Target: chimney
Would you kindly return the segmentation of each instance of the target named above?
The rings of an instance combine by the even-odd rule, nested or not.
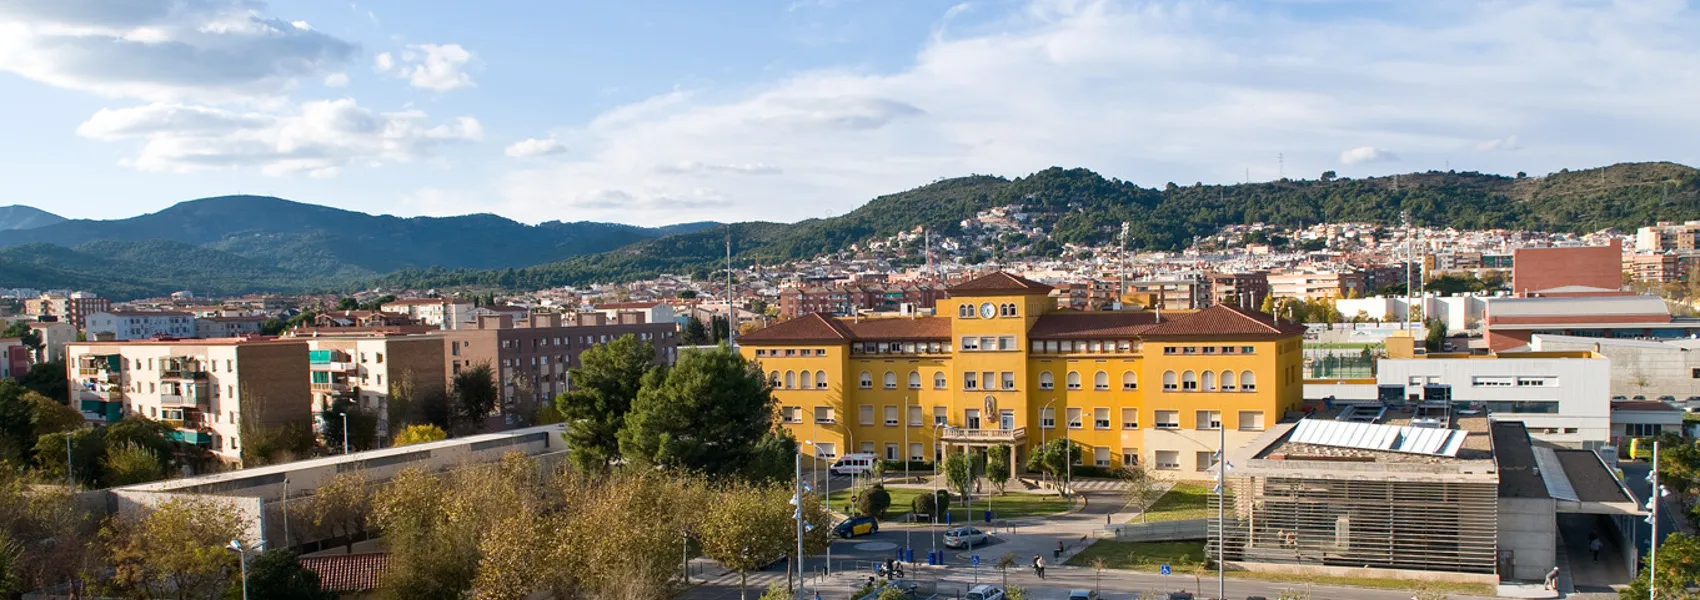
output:
[[[512,319],[510,315],[504,314],[498,315],[479,315],[477,322],[477,328],[482,330],[485,329],[512,329]]]

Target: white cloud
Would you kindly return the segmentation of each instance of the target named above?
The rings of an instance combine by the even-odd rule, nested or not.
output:
[[[139,170],[178,173],[242,167],[256,168],[268,175],[332,176],[348,165],[373,166],[431,158],[439,146],[481,139],[484,131],[476,120],[465,116],[443,124],[429,124],[427,115],[421,111],[377,112],[360,106],[352,99],[306,102],[282,114],[240,113],[216,108],[157,103],[127,108],[102,110],[79,127],[78,135],[104,141],[142,140],[138,154],[122,163]]]
[[[773,175],[783,173],[781,168],[771,165],[762,163],[746,164],[717,164],[692,161],[687,161],[679,163],[655,166],[656,173],[669,174],[699,174],[730,173],[754,175]]]
[[[511,157],[532,157],[564,153],[569,149],[563,142],[557,140],[544,138],[530,138],[509,145],[505,150],[505,155]]]
[[[333,73],[325,77],[323,81],[325,86],[335,88],[345,87],[349,84],[350,80],[349,76],[345,73]]]
[[[1285,174],[1313,177],[1346,161],[1353,176],[1387,170],[1396,147],[1401,169],[1440,169],[1448,158],[1459,169],[1510,172],[1635,160],[1700,159],[1682,140],[1700,136],[1700,121],[1687,100],[1700,96],[1700,72],[1691,67],[1700,50],[1700,16],[1680,3],[1641,3],[1631,12],[1604,0],[1388,3],[1321,19],[1288,3],[1203,3],[1187,1],[1034,0],[1004,15],[983,6],[941,30],[901,70],[816,69],[758,86],[669,92],[598,116],[558,132],[575,149],[570,160],[520,167],[500,180],[507,214],[641,221],[711,219],[792,220],[841,213],[879,195],[970,172],[1021,176],[1053,165],[1086,167],[1143,184],[1239,181],[1248,167],[1257,181],[1277,177],[1276,155],[1285,155]],[[1482,131],[1540,131],[1543,142],[1535,152],[1456,154],[1482,142]],[[783,178],[681,165],[784,165]],[[735,200],[729,207],[685,201],[698,189]],[[630,197],[625,205],[608,201],[610,189]]]
[[[258,0],[8,0],[0,3],[0,69],[54,86],[111,96],[161,101],[219,102],[234,99],[272,96],[288,90],[298,77],[320,73],[343,63],[359,51],[357,45],[315,30],[302,21],[289,21],[265,15],[266,4]]]
[[[1482,152],[1501,151],[1510,151],[1520,149],[1517,135],[1511,135],[1506,137],[1479,142],[1473,147],[1478,151]]]
[[[1338,158],[1340,163],[1348,166],[1375,162],[1398,161],[1397,154],[1370,146],[1362,146],[1343,151]]]
[[[375,60],[375,68],[380,71],[406,77],[413,87],[442,92],[476,85],[466,71],[471,65],[475,55],[458,44],[414,44],[407,47],[398,58],[388,53],[380,53]]]

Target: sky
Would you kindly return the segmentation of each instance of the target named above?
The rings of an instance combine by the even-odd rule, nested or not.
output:
[[[1447,169],[1531,175],[1631,161],[1700,161],[1700,7],[1686,0],[969,0],[674,0],[469,2],[444,0],[0,0],[0,204],[27,204],[72,218],[123,219],[198,197],[255,193],[379,214],[440,216],[488,212],[525,222],[594,220],[653,225],[704,220],[792,221],[842,214],[878,196],[969,173],[1020,177],[1051,166],[1082,167],[1147,186],[1314,177],[1331,170],[1348,177]]]

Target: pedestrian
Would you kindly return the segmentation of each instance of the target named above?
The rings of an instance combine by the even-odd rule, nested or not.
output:
[[[1042,560],[1040,555],[1034,555],[1031,566],[1036,576],[1042,578]]]
[[[1041,556],[1037,561],[1037,569],[1038,575],[1041,580],[1045,579],[1045,564]]]
[[[1549,590],[1556,590],[1557,586],[1559,569],[1556,565],[1546,574],[1544,589]]]
[[[1056,548],[1054,552],[1054,558],[1060,561],[1061,555],[1065,549],[1064,541],[1058,540]]]
[[[1598,563],[1600,559],[1600,555],[1603,548],[1603,543],[1601,539],[1596,536],[1592,536],[1588,546],[1591,553],[1593,562]]]

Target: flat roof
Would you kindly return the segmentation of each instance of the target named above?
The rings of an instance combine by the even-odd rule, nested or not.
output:
[[[1501,421],[1492,423],[1492,436],[1494,455],[1499,471],[1499,497],[1545,499],[1551,497],[1540,473],[1530,438],[1523,423],[1514,421]]]
[[[1530,298],[1492,297],[1488,299],[1487,310],[1490,318],[1499,317],[1569,316],[1588,315],[1669,315],[1669,311],[1661,298],[1650,296],[1602,296],[1598,297],[1552,297]]]
[[[1564,473],[1569,480],[1579,499],[1584,502],[1616,503],[1621,502],[1635,503],[1634,499],[1629,497],[1614,475],[1592,450],[1559,449],[1554,451],[1562,465]]]

